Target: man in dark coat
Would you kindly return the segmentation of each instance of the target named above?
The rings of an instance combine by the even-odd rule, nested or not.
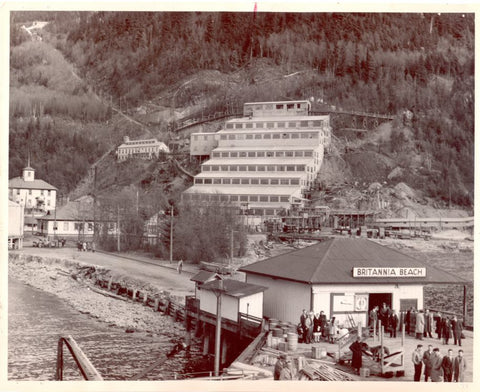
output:
[[[458,343],[459,346],[461,346],[461,336],[463,328],[463,324],[459,319],[458,321],[456,316],[453,316],[452,320],[451,321],[451,326],[453,334],[454,342],[455,346]]]
[[[321,311],[320,314],[320,322],[319,322],[322,336],[324,339],[325,335],[325,327],[327,323],[327,319],[325,313],[324,315],[324,311]]]
[[[428,350],[424,352],[423,356],[424,370],[424,379],[426,383],[431,375],[432,365],[433,355],[434,357],[433,349],[432,345],[428,345]]]
[[[437,334],[438,339],[440,340],[442,337],[443,324],[442,323],[442,315],[439,311],[435,316],[434,318],[435,322],[435,330]]]
[[[285,367],[287,358],[286,354],[281,354],[279,358],[278,358],[274,368],[274,380],[279,380],[282,369]]]
[[[390,337],[396,338],[396,334],[399,320],[395,310],[392,310],[389,316],[388,320],[388,324],[390,332]]]
[[[308,329],[306,325],[306,319],[308,318],[308,314],[306,310],[304,308],[300,317],[300,323],[302,331],[302,341],[304,342],[306,341]]]
[[[362,366],[362,347],[361,338],[358,336],[355,342],[352,343],[349,348],[352,352],[352,366],[355,370],[356,374],[360,374],[360,369]]]
[[[442,320],[442,330],[443,344],[444,344],[448,345],[451,333],[452,333],[451,325],[451,321],[446,317],[443,317]]]
[[[454,361],[453,350],[449,349],[447,355],[443,357],[442,364],[443,371],[444,375],[444,381],[447,382],[452,382],[452,378],[454,370]]]

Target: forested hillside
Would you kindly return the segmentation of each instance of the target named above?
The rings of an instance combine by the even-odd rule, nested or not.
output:
[[[44,37],[51,43],[78,69],[81,79],[119,105],[135,107],[147,102],[184,108],[196,104],[201,96],[208,105],[227,105],[226,99],[207,100],[208,96],[227,97],[237,105],[254,100],[282,100],[314,97],[318,100],[347,109],[396,114],[409,110],[415,115],[408,127],[413,143],[407,143],[418,154],[431,157],[431,175],[422,186],[430,196],[467,206],[473,202],[474,80],[474,15],[470,14],[276,13],[228,13],[188,12],[160,13],[138,12],[57,12],[38,15],[38,19],[49,20]],[[29,109],[24,108],[24,95],[50,86],[51,76],[38,70],[43,60],[30,56],[19,27],[22,21],[20,14],[12,26],[11,68],[12,78],[11,133],[30,139],[31,132],[16,129],[20,117],[24,118]],[[111,113],[107,107],[88,107],[93,101],[89,87],[69,84],[69,98],[65,100],[61,86],[55,101],[44,102],[43,110],[47,114],[73,118],[85,124],[108,120]],[[215,90],[206,85],[197,91],[172,96],[172,91],[187,80],[197,77],[207,70],[214,70],[235,79],[237,88],[219,85]],[[308,77],[299,77],[282,89],[266,83],[276,74],[286,75],[309,70]],[[398,152],[407,141],[402,130],[391,136]],[[11,139],[11,159],[18,159],[16,140]],[[90,162],[95,154],[94,149],[81,160]],[[35,72],[25,69],[37,63]],[[60,136],[66,129],[57,129]],[[67,144],[74,150],[71,139]]]

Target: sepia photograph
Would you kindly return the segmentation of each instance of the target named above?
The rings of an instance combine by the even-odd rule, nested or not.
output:
[[[351,388],[352,383],[382,382],[382,387],[408,388],[408,383],[454,382],[453,390],[471,390],[476,379],[474,349],[475,32],[476,7],[471,4],[392,8],[296,6],[286,3],[253,1],[228,4],[147,3],[143,8],[127,2],[70,6],[62,4],[23,6],[9,2],[2,13],[3,82],[1,179],[5,187],[1,231],[3,235],[0,305],[0,390],[17,391],[33,388],[91,390],[83,381],[124,382],[111,390],[282,390],[288,388]],[[103,390],[106,383],[92,383]]]

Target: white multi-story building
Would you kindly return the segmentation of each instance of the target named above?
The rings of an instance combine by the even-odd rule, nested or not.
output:
[[[9,180],[9,199],[28,209],[35,209],[39,211],[53,211],[56,207],[56,202],[57,188],[40,179],[35,179],[35,171],[32,167],[28,166],[23,169],[23,173],[22,177],[16,177]]]
[[[116,153],[118,161],[123,161],[129,158],[151,159],[159,157],[160,152],[169,153],[169,148],[164,144],[166,143],[161,142],[156,139],[134,140],[130,140],[128,136],[124,136],[124,143],[119,146]]]
[[[281,209],[289,208],[293,204],[302,204],[304,191],[310,187],[315,179],[323,161],[324,148],[330,144],[331,132],[328,115],[320,116],[308,116],[310,103],[305,101],[246,103],[244,107],[244,117],[226,121],[224,129],[210,134],[194,133],[191,137],[191,155],[210,155],[211,159],[202,164],[201,171],[194,179],[194,185],[183,193],[183,200],[199,201],[203,200],[227,202],[248,207],[252,214],[257,216],[274,215]]]

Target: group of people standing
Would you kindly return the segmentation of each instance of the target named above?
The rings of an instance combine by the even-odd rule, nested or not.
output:
[[[442,341],[444,345],[448,345],[451,338],[453,338],[455,344],[461,346],[463,323],[454,315],[450,317],[443,315],[439,312],[434,314],[427,309],[424,313],[421,309],[418,311],[412,308],[406,312],[405,320],[407,333],[414,329],[416,338],[420,340],[427,337],[433,338],[432,331],[435,331],[438,339]]]
[[[369,317],[369,325],[372,330],[374,325],[378,325],[379,320],[385,331],[390,333],[390,337],[396,338],[396,334],[398,329],[399,323],[399,318],[397,312],[389,307],[386,303],[383,303],[381,309],[379,306],[375,306],[370,312]]]
[[[323,340],[334,344],[338,331],[338,324],[333,316],[329,321],[323,311],[316,313],[312,311],[308,312],[304,309],[303,309],[298,327],[298,333],[302,342],[309,344]]]
[[[458,349],[458,354],[455,358],[452,349],[448,349],[447,355],[442,357],[439,348],[435,348],[431,345],[428,345],[428,349],[422,353],[423,346],[419,343],[412,354],[412,361],[414,365],[414,381],[418,382],[421,380],[422,370],[422,366],[424,369],[424,381],[426,382],[430,380],[433,382],[464,382],[465,372],[467,366],[462,349]]]

